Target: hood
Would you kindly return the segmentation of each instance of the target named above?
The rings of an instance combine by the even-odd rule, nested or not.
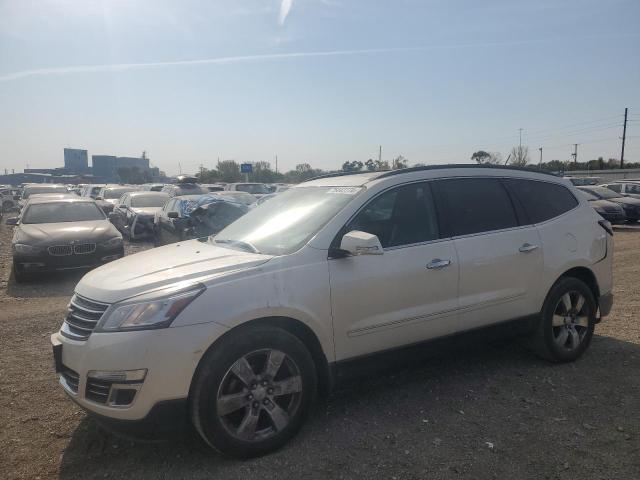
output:
[[[77,222],[68,222],[37,224],[20,224],[16,232],[14,239],[14,243],[27,243],[31,245],[41,245],[46,246],[56,244],[65,244],[74,241],[80,241],[84,243],[97,243],[120,235],[116,228],[107,219],[101,220]]]
[[[131,208],[131,209],[136,215],[145,216],[155,216],[155,213],[161,210],[162,210],[163,207],[141,207],[137,208]]]
[[[85,275],[75,288],[77,293],[90,299],[107,303],[112,303],[159,288],[176,284],[180,282],[193,283],[226,273],[250,268],[263,264],[272,258],[271,256],[251,253],[215,246],[197,239],[144,251],[109,263],[91,271]]]
[[[607,212],[623,212],[623,207],[619,204],[611,201],[605,200],[589,200],[590,204],[595,208],[600,209]]]
[[[640,199],[633,198],[629,197],[618,197],[614,199],[611,199],[611,201],[616,203],[621,204],[632,206],[640,206]]]

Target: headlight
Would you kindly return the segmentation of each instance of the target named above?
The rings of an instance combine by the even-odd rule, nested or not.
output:
[[[41,252],[42,248],[41,247],[37,247],[25,244],[20,244],[18,243],[13,245],[13,248],[16,253],[25,254],[36,254]]]
[[[121,236],[117,236],[99,244],[101,248],[107,248],[107,249],[119,247],[121,245],[122,245],[123,241]]]
[[[164,328],[169,326],[174,319],[199,295],[206,289],[202,284],[192,286],[169,293],[165,291],[166,296],[146,300],[144,296],[140,296],[135,302],[113,305],[98,326],[97,331],[115,331],[138,330]]]

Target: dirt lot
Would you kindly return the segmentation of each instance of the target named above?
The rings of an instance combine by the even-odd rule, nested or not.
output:
[[[414,479],[466,478],[627,479],[640,478],[640,327],[637,320],[640,302],[640,228],[621,228],[616,231],[615,278],[616,305],[611,316],[599,326],[589,351],[578,363],[554,366],[539,360],[512,341],[494,342],[440,356],[392,375],[353,383],[320,402],[302,432],[284,449],[267,457],[243,462],[221,458],[204,447],[194,434],[185,434],[163,443],[141,443],[114,437],[106,432],[65,397],[52,370],[49,335],[59,328],[66,304],[81,274],[55,275],[26,286],[16,285],[10,277],[10,227],[0,227],[0,446],[0,478],[171,478],[199,479],[266,478],[367,478]],[[129,251],[149,247],[140,243],[129,247]]]

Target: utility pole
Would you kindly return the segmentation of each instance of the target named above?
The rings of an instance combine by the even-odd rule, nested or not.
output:
[[[519,128],[519,147],[521,151],[522,145],[522,134],[523,128]]]
[[[625,108],[624,119],[623,129],[622,144],[620,166],[621,169],[624,168],[624,154],[625,146],[626,134],[627,120],[628,108]]]
[[[542,162],[543,158],[543,147],[539,147],[540,154],[539,167],[540,169],[541,167]]]
[[[574,160],[574,164],[577,163],[577,148],[579,144],[575,143],[577,144],[573,144],[574,146],[574,153],[570,155],[572,156]]]
[[[203,182],[204,174],[204,167],[202,163],[200,165],[200,182]]]
[[[379,164],[381,164],[381,151],[382,147],[380,144],[379,149]]]
[[[275,158],[275,172],[277,175],[278,171],[278,156],[276,153]]]

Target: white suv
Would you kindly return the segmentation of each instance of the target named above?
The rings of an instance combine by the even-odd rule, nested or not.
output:
[[[559,362],[576,360],[588,346],[596,323],[612,309],[612,229],[566,179],[519,169],[445,166],[324,177],[295,186],[246,214],[213,238],[187,241],[139,253],[91,271],[78,284],[61,330],[51,337],[61,386],[76,403],[102,419],[158,426],[168,412],[174,418],[189,418],[209,445],[224,453],[244,457],[262,454],[281,446],[300,428],[318,388],[326,390],[351,361],[460,332],[514,320],[531,334],[531,344],[546,358]]]

